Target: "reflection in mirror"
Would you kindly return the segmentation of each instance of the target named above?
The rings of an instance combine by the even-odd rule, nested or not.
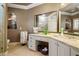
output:
[[[79,18],[75,18],[77,19],[73,19],[73,30],[79,30]]]
[[[61,27],[65,28],[64,29],[64,33],[73,34],[78,34],[79,36],[79,10],[78,6],[79,8],[79,3],[72,3],[70,4],[64,8],[61,9]]]
[[[61,28],[64,28],[64,32],[69,33],[67,32],[71,32],[71,18],[70,20],[69,15],[61,15]]]
[[[58,20],[57,16],[57,12],[55,11],[53,12],[49,12],[44,14],[36,15],[36,20],[35,24],[36,22],[36,27],[39,27],[39,30],[37,31],[42,31],[47,27],[48,28],[48,32],[57,32],[57,18]]]
[[[47,26],[47,22],[48,22],[46,14],[40,14],[42,15],[38,15],[37,18],[36,23],[36,27],[39,27],[39,31],[42,31],[45,26]]]

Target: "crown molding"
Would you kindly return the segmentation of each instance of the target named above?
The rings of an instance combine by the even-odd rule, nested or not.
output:
[[[65,12],[61,12],[62,15],[68,15],[72,16],[78,14],[79,14],[78,10],[77,12],[71,13]]]
[[[29,5],[25,6],[24,5],[20,5],[8,3],[7,6],[13,8],[25,9],[25,10],[33,8],[40,5],[45,4],[43,3],[33,3]]]

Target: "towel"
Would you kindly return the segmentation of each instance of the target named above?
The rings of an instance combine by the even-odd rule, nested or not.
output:
[[[21,31],[20,38],[20,43],[24,43],[22,44],[27,43],[27,31]]]

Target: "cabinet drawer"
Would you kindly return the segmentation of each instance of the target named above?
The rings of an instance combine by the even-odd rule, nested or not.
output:
[[[44,42],[48,42],[48,38],[40,36],[35,36],[35,40],[44,41]]]
[[[43,36],[41,40],[47,42],[48,42],[48,40],[49,38],[44,37]]]
[[[34,36],[29,36],[29,39],[35,39]]]
[[[50,38],[39,36],[29,36],[29,39],[36,40],[48,42],[48,39]]]
[[[31,44],[35,45],[36,44],[35,40],[29,40],[29,44]]]
[[[35,50],[36,50],[36,45],[30,44],[29,47],[30,49]]]

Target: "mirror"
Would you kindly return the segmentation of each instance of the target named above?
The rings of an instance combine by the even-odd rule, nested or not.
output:
[[[63,8],[60,10],[61,14],[60,12],[61,16],[61,27],[64,28],[64,33],[73,34],[79,35],[79,4],[77,3],[72,3],[70,4],[64,8]]]
[[[57,18],[58,20],[57,16],[57,12],[55,10],[54,12],[50,12],[38,15],[36,15],[36,19],[35,24],[36,22],[36,27],[39,27],[39,31],[43,31],[46,26],[48,28],[48,32],[57,32]]]
[[[73,30],[77,30],[75,31],[79,30],[79,18],[77,18],[73,20]]]
[[[42,15],[37,15],[36,23],[36,27],[39,27],[39,31],[43,31],[44,27],[47,26],[48,23],[47,16],[46,14],[40,14]]]
[[[8,29],[17,29],[16,17],[16,14],[15,13],[11,13],[10,15],[9,13],[8,24]]]

